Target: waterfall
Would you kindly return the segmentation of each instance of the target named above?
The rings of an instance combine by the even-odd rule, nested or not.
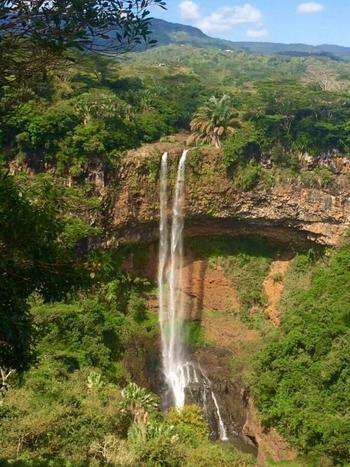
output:
[[[183,312],[181,300],[179,296],[179,289],[183,257],[183,233],[184,219],[183,211],[185,180],[185,166],[187,151],[184,151],[180,160],[178,170],[172,214],[171,244],[169,240],[168,205],[168,154],[164,152],[161,162],[160,185],[160,230],[158,281],[159,287],[159,316],[161,332],[163,369],[166,381],[169,388],[171,401],[178,407],[182,407],[185,402],[185,388],[188,384],[183,338]],[[170,248],[170,265],[169,262],[169,246]]]
[[[165,328],[166,324],[167,312],[166,294],[165,285],[165,278],[169,246],[168,233],[168,219],[167,215],[168,203],[168,154],[164,153],[161,161],[160,184],[160,219],[159,234],[160,238],[159,245],[159,265],[158,269],[159,299],[159,316],[162,344],[162,348],[163,368],[165,369],[167,364],[166,351],[168,347]]]
[[[183,407],[185,402],[185,389],[188,383],[183,336],[183,323],[184,319],[182,302],[180,292],[181,275],[183,259],[183,243],[185,174],[187,151],[185,150],[182,155],[179,163],[172,212],[172,220],[169,252],[169,230],[167,214],[168,206],[167,184],[168,170],[168,157],[166,153],[162,155],[160,189],[160,235],[158,280],[159,286],[159,312],[162,338],[162,354],[164,374],[171,396],[172,401],[176,407]],[[170,252],[170,264],[169,259]]]
[[[216,410],[216,412],[218,420],[219,430],[219,434],[220,440],[225,441],[229,440],[228,439],[226,428],[222,419],[221,414],[217,400],[214,392],[212,390],[211,392],[211,396],[213,400]]]
[[[211,387],[211,382],[198,365],[190,360],[186,354],[184,338],[184,324],[185,318],[181,290],[184,248],[183,243],[186,159],[188,151],[184,150],[179,162],[172,209],[171,232],[169,228],[168,215],[168,154],[164,153],[161,160],[160,185],[159,267],[158,272],[159,298],[159,316],[161,333],[163,370],[166,383],[168,387],[168,399],[167,404],[180,408],[185,405],[186,393],[186,388],[195,385],[203,388],[203,397],[207,400],[205,391],[210,391],[211,397],[214,404],[218,428],[218,433],[221,440],[228,440],[227,435],[216,397]]]

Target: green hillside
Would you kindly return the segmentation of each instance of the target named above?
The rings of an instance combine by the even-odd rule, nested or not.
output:
[[[158,41],[157,46],[175,44],[190,45],[194,47],[205,48],[217,48],[222,50],[243,51],[249,53],[256,53],[266,55],[276,54],[304,56],[312,55],[319,56],[327,56],[331,58],[345,60],[350,60],[350,48],[334,45],[324,44],[317,46],[302,44],[291,44],[260,42],[235,42],[227,40],[209,37],[199,29],[194,27],[165,21],[160,19],[153,19],[151,28],[153,32],[153,38]]]
[[[200,48],[189,45],[172,44],[149,49],[141,53],[132,53],[122,57],[121,62],[126,67],[138,68],[140,74],[154,74],[156,67],[158,76],[166,71],[190,75],[196,74],[199,79],[205,81],[206,88],[209,84],[217,91],[219,85],[225,89],[232,86],[247,86],[249,82],[254,82],[264,80],[300,80],[305,84],[311,84],[327,91],[336,91],[348,89],[350,85],[350,63],[341,61],[335,61],[329,58],[312,56],[300,57],[277,55],[262,55],[236,51],[231,52],[214,48]]]

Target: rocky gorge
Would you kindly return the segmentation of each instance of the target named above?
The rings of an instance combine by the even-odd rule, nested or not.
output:
[[[245,360],[249,359],[250,349],[259,344],[259,332],[236,317],[242,306],[237,295],[237,286],[221,265],[212,263],[191,247],[190,238],[194,243],[201,237],[259,237],[270,244],[278,245],[278,252],[273,258],[263,284],[265,300],[263,313],[273,326],[279,326],[279,304],[289,263],[297,251],[316,245],[322,248],[336,246],[344,236],[350,221],[350,200],[348,193],[350,182],[347,163],[338,162],[327,167],[333,174],[332,183],[324,187],[316,178],[311,187],[297,178],[282,179],[272,184],[263,180],[252,190],[242,190],[235,186],[233,177],[224,169],[220,151],[212,149],[194,149],[187,166],[185,236],[187,240],[183,271],[182,295],[188,319],[200,324],[211,344],[195,347],[196,358],[211,376],[213,387],[218,397],[230,436],[240,448],[257,455],[259,465],[265,465],[268,458],[277,461],[292,460],[298,455],[275,430],[264,428],[242,376],[246,370]],[[115,248],[125,244],[137,246],[138,254],[130,253],[123,266],[128,273],[155,281],[157,276],[157,250],[159,211],[158,181],[160,156],[166,150],[173,161],[178,161],[184,144],[182,140],[148,145],[137,151],[130,151],[121,163],[116,180],[105,184],[101,173],[97,177],[97,184],[103,190],[107,216],[107,235],[104,241],[107,248]],[[159,385],[160,362],[153,356],[159,354],[159,342],[142,342],[140,346],[142,359],[128,359],[130,371],[136,381],[155,390]],[[194,388],[186,397],[188,402],[198,402],[199,392]],[[209,417],[213,438],[217,432],[216,420]],[[156,294],[148,305],[156,311],[158,306]],[[241,362],[232,372],[232,359]],[[305,172],[312,170],[303,159]],[[174,182],[175,172],[169,178]],[[281,278],[277,281],[273,278],[277,275]],[[249,311],[254,316],[255,309]]]
[[[348,163],[334,165],[334,179],[328,187],[319,186],[316,177],[313,186],[309,186],[292,177],[279,181],[260,183],[253,190],[245,191],[235,187],[232,176],[228,176],[219,150],[211,149],[195,150],[195,155],[189,162],[186,192],[186,236],[217,235],[223,234],[236,235],[254,234],[285,243],[316,243],[320,245],[335,246],[345,231],[350,222],[349,173]],[[108,206],[108,226],[107,245],[140,242],[157,240],[157,229],[159,217],[159,207],[157,181],[160,155],[167,150],[172,158],[178,159],[185,143],[181,142],[147,145],[136,151],[130,151],[121,163],[117,178],[107,190]],[[103,175],[99,174],[97,185],[103,187]]]
[[[341,241],[350,224],[349,167],[347,160],[336,155],[333,159],[321,158],[312,167],[307,156],[301,157],[302,173],[314,174],[315,168],[324,167],[332,174],[332,181],[325,186],[316,174],[311,183],[289,173],[273,174],[273,182],[267,175],[274,170],[272,164],[261,161],[265,175],[253,189],[245,190],[236,186],[234,174],[228,172],[223,163],[221,150],[203,147],[190,150],[186,172],[186,191],[185,250],[181,290],[188,320],[201,325],[207,341],[194,347],[195,358],[210,376],[231,440],[242,450],[256,455],[260,466],[264,466],[269,458],[275,461],[293,460],[298,455],[276,430],[264,428],[245,380],[249,360],[254,348],[260,345],[261,333],[248,323],[261,313],[273,327],[280,323],[279,306],[290,261],[298,251],[306,250],[314,245],[321,248],[337,246]],[[111,172],[97,165],[88,169],[87,177],[104,206],[98,218],[90,218],[91,224],[103,225],[104,235],[97,241],[110,251],[125,246],[130,247],[122,268],[132,276],[145,278],[156,283],[158,262],[159,186],[159,171],[161,154],[167,151],[173,164],[169,175],[170,189],[174,186],[177,162],[181,155],[186,138],[180,135],[167,141],[143,146],[139,149],[130,151],[121,159],[115,171]],[[213,262],[192,247],[202,239],[219,237],[236,239],[256,237],[276,247],[263,281],[264,306],[259,310],[249,309],[248,321],[239,319],[243,306],[239,297],[239,286],[221,264]],[[136,383],[155,392],[162,386],[160,354],[160,341],[139,337],[128,347],[123,364]],[[218,426],[213,413],[215,408],[209,407],[209,421],[212,438],[217,438]],[[200,393],[195,387],[186,396],[187,403],[199,403]],[[157,314],[158,306],[157,293],[148,298],[148,307]],[[12,166],[11,174],[24,169]],[[69,179],[68,184],[74,184],[74,179]]]

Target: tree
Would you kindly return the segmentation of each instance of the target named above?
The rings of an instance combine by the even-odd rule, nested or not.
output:
[[[34,292],[40,293],[45,301],[63,298],[68,293],[82,286],[88,280],[85,266],[75,257],[75,242],[68,246],[64,239],[65,222],[58,215],[57,206],[60,202],[56,197],[57,189],[47,184],[43,187],[42,199],[46,198],[44,203],[38,202],[38,193],[30,200],[23,189],[19,189],[12,177],[0,171],[0,323],[0,367],[6,374],[12,369],[25,369],[32,358],[32,343],[33,335],[27,298]]]
[[[161,0],[42,0],[0,0],[0,85],[8,84],[15,80],[25,81],[40,72],[45,73],[50,66],[57,64],[57,60],[67,48],[71,47],[101,51],[121,52],[129,50],[142,43],[152,44],[150,24],[151,20],[149,8],[153,6],[165,7],[165,2]]]
[[[9,35],[23,39],[28,38],[36,44],[57,49],[73,46],[119,49],[128,49],[138,43],[148,40],[150,33],[150,25],[149,8],[154,5],[165,8],[165,2],[161,0],[80,0],[76,1],[66,0],[34,0],[30,2],[23,0],[0,0],[0,43]],[[97,39],[108,42],[98,42]]]
[[[147,422],[150,413],[154,411],[158,406],[156,397],[149,393],[143,388],[141,388],[134,383],[130,383],[122,390],[122,400],[121,404],[122,410],[130,415],[134,422],[139,423],[143,423]]]
[[[349,282],[350,278],[350,248],[345,238],[343,246],[317,260],[317,253],[311,249],[307,254],[301,254],[294,259],[289,270],[282,305],[283,313],[280,327],[266,341],[265,346],[257,356],[255,364],[255,373],[252,388],[263,423],[268,426],[274,426],[302,452],[312,454],[315,460],[307,465],[346,465],[350,457],[350,446],[348,441],[350,434],[350,312],[349,308],[350,298]]]
[[[231,97],[225,94],[220,99],[214,96],[209,99],[208,103],[200,108],[195,114],[191,122],[191,130],[193,134],[189,141],[202,142],[215,145],[215,147],[220,148],[222,139],[228,134],[233,133],[235,127],[239,127],[238,113],[232,106]]]
[[[82,116],[84,125],[85,125],[93,118],[100,120],[118,118],[124,119],[125,118],[130,118],[131,114],[131,107],[127,103],[116,96],[113,92],[105,90],[102,91],[95,89],[93,90],[82,94],[77,98],[75,106],[78,113]]]

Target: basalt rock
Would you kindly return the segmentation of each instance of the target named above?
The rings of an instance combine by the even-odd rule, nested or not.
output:
[[[285,243],[287,252],[293,251],[291,246],[307,246],[313,243],[328,246],[338,245],[350,222],[350,206],[348,164],[338,157],[326,167],[333,172],[333,183],[326,188],[305,186],[298,177],[283,182],[269,184],[261,182],[251,190],[247,191],[237,188],[233,175],[227,174],[220,151],[207,149],[192,159],[190,153],[186,175],[187,179],[185,235],[191,237],[225,235],[235,236],[248,235],[258,235],[279,243]],[[201,321],[204,327],[211,328],[211,337],[216,343],[207,348],[197,349],[194,353],[194,359],[210,378],[210,383],[195,381],[186,389],[186,401],[204,406],[213,438],[217,438],[219,430],[215,404],[210,392],[216,395],[224,423],[230,438],[242,449],[257,455],[259,465],[265,465],[268,458],[278,461],[294,459],[297,455],[274,429],[267,429],[260,423],[254,404],[238,373],[234,376],[230,364],[230,356],[237,354],[235,342],[254,340],[254,332],[247,329],[243,335],[240,328],[226,330],[228,319],[224,316],[216,328],[212,329],[210,317],[202,321],[201,310],[206,306],[212,309],[236,309],[239,305],[233,287],[218,270],[209,270],[203,259],[187,256],[184,261],[183,283],[181,290],[185,297],[186,312],[189,319]],[[170,189],[174,186],[175,172],[184,145],[183,141],[146,146],[138,151],[131,151],[122,161],[118,176],[107,187],[105,224],[107,228],[106,246],[114,247],[122,244],[131,243],[147,244],[148,259],[139,271],[130,257],[124,265],[127,270],[154,280],[157,275],[157,245],[159,222],[159,193],[157,169],[162,152],[168,151],[171,160]],[[144,351],[142,355],[142,368],[129,364],[128,369],[138,382],[156,391],[162,384],[159,377],[160,362],[152,359],[152,352]],[[271,291],[269,305],[278,325],[278,317],[273,312],[279,299],[280,283]],[[304,161],[304,171],[314,170]],[[320,158],[319,167],[325,167],[324,158]],[[281,270],[271,269],[270,276]],[[274,170],[269,163],[265,170]],[[266,277],[265,290],[270,286]],[[143,377],[137,380],[137,375],[142,373]]]
[[[186,216],[185,236],[233,235],[259,235],[275,241],[293,244],[313,242],[322,245],[335,246],[350,224],[350,198],[349,194],[350,182],[349,173],[337,169],[332,184],[326,188],[305,186],[298,178],[291,178],[286,181],[268,185],[261,182],[251,190],[245,191],[236,187],[234,180],[234,174],[228,175],[220,151],[213,149],[202,149],[200,154],[196,153],[192,163],[191,152],[187,169]],[[168,151],[171,159],[174,171],[183,147],[183,143],[160,143],[129,152],[123,160],[116,180],[109,185],[108,205],[107,214],[108,234],[106,242],[108,246],[116,246],[125,243],[151,242],[158,239],[159,206],[158,193],[157,164],[163,151]]]
[[[257,457],[257,465],[262,467],[267,465],[267,460],[272,459],[277,462],[296,459],[298,454],[274,429],[266,428],[261,424],[253,401],[238,375],[233,375],[229,363],[229,352],[225,349],[217,347],[210,347],[210,349],[201,349],[197,352],[196,356],[201,366],[210,374],[211,390],[216,396],[220,409],[223,421],[230,439],[241,451],[253,454]],[[194,385],[189,388],[187,401],[196,403],[205,408],[205,413],[211,431],[212,439],[216,438],[218,431],[216,412],[210,393],[206,394],[206,400],[203,404],[203,385]]]

